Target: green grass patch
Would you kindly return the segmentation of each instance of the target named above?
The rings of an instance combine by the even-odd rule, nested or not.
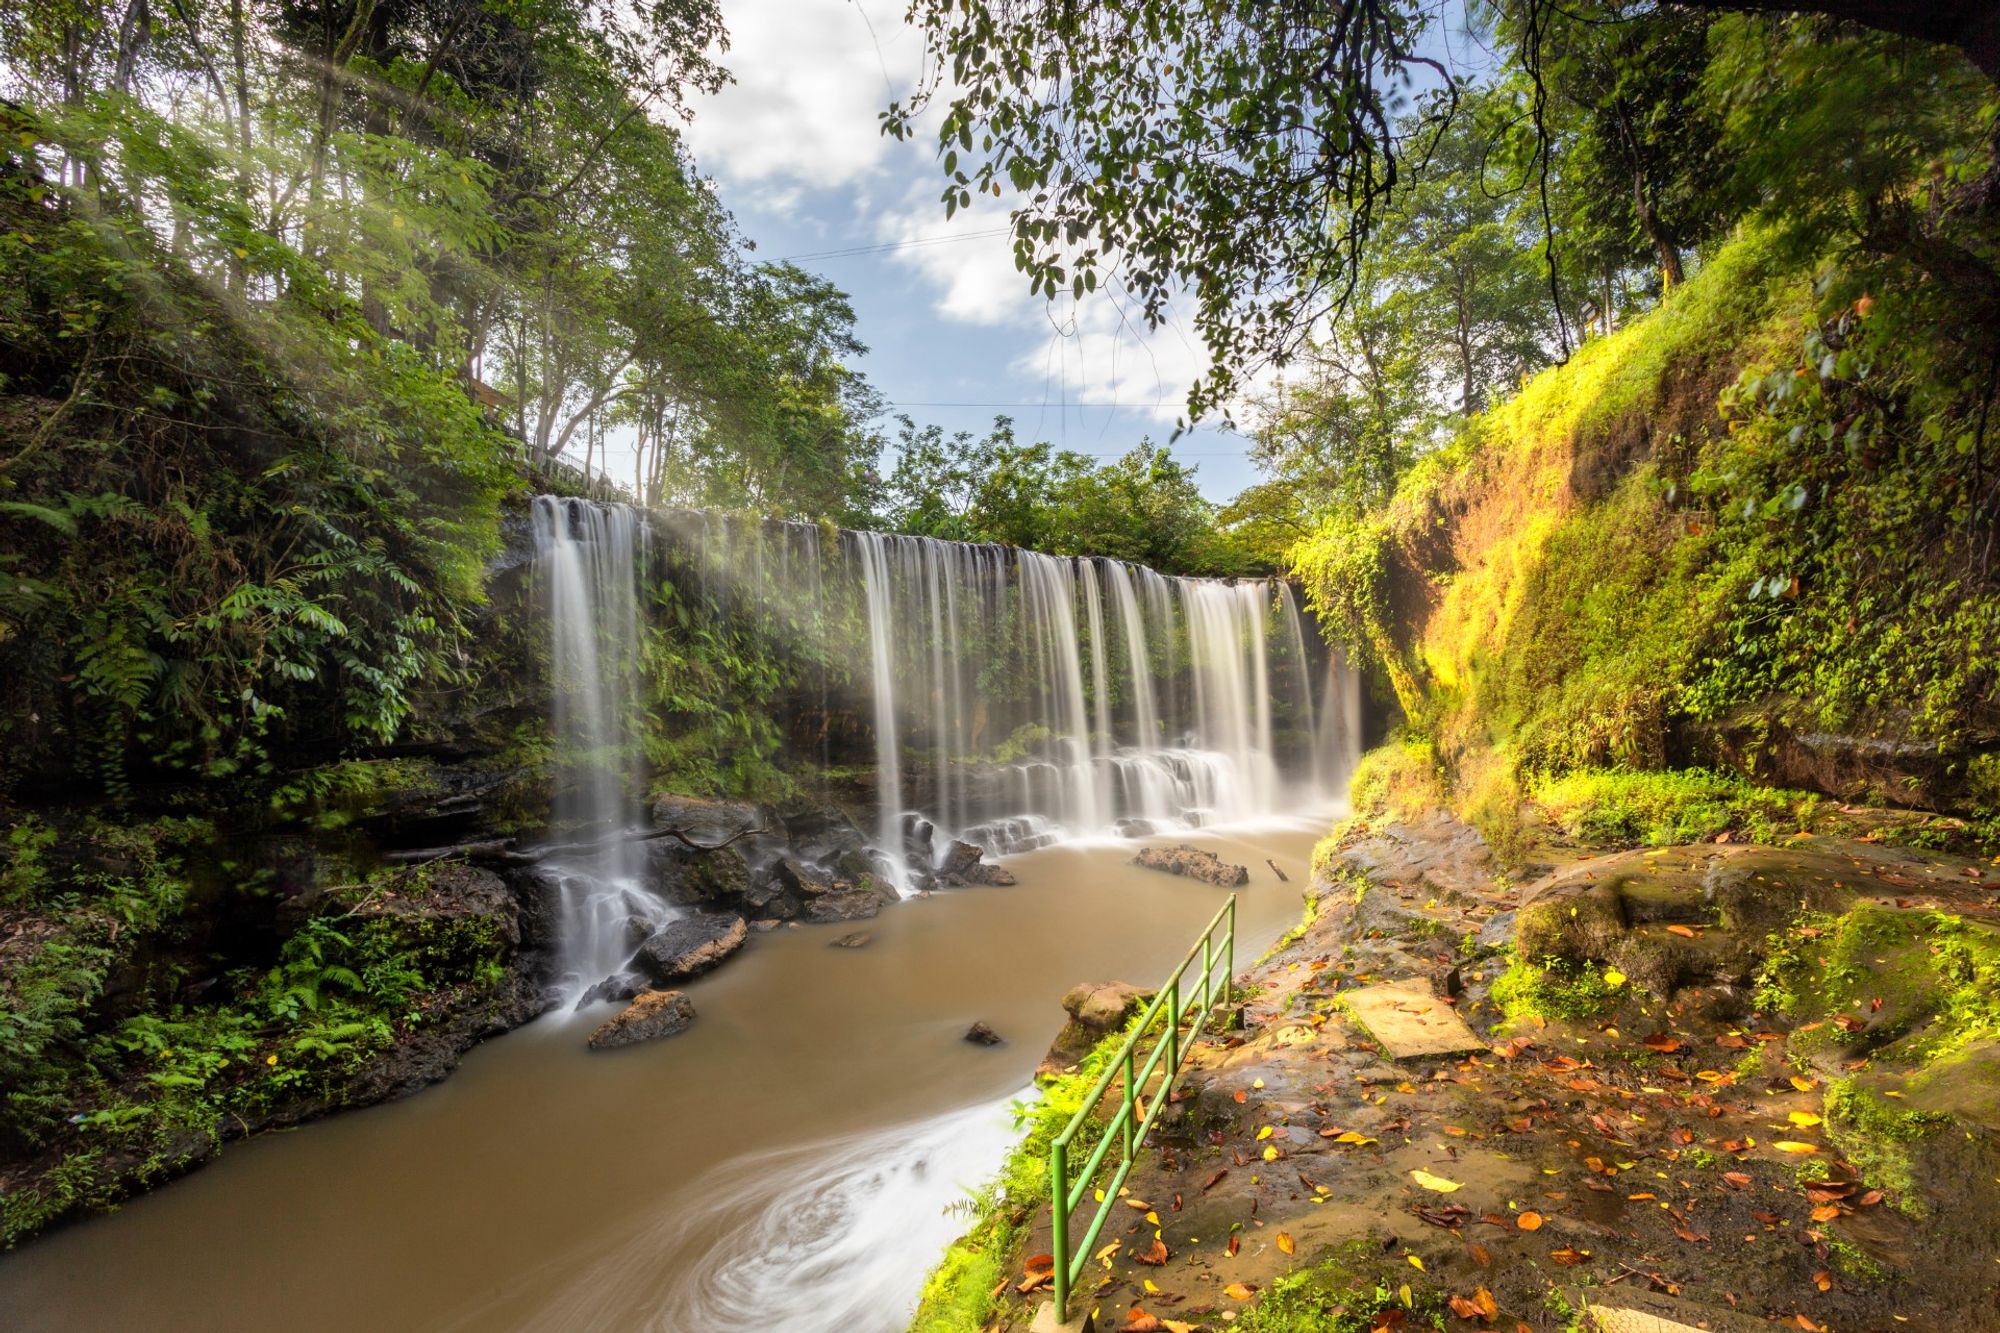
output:
[[[1553,1021],[1588,1021],[1609,1012],[1617,1004],[1619,988],[1607,982],[1601,970],[1552,957],[1536,963],[1516,957],[1506,972],[1493,983],[1492,999],[1510,1022],[1531,1016]]]
[[[1701,769],[1646,771],[1617,768],[1588,768],[1534,779],[1529,792],[1552,824],[1577,841],[1595,846],[1670,845],[1707,840],[1727,830],[1758,842],[1779,842],[1787,835],[1813,826],[1822,802],[1813,794],[1758,786],[1734,775]]]

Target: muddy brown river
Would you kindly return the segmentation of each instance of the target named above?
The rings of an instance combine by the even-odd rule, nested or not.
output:
[[[473,1051],[451,1079],[410,1099],[229,1147],[215,1163],[109,1216],[65,1229],[0,1260],[0,1328],[11,1330],[734,1330],[887,1330],[904,1328],[924,1275],[964,1224],[964,1192],[992,1173],[1013,1137],[1008,1102],[1029,1095],[1031,1071],[1060,1024],[1059,995],[1082,979],[1156,983],[1223,900],[1225,891],[1130,866],[1131,844],[1054,847],[1008,859],[1018,887],[951,891],[895,906],[863,925],[788,929],[756,937],[738,960],[687,987],[700,1018],[682,1038],[598,1055],[583,1047],[590,1025],[610,1012],[548,1018]],[[1298,919],[1310,848],[1327,821],[1313,819],[1184,837],[1253,868],[1239,901],[1239,968]],[[973,1020],[987,1021],[1007,1042],[987,1049],[960,1039]],[[828,946],[857,927],[874,938],[860,950]],[[1268,855],[1292,878],[1282,885],[1263,863]]]

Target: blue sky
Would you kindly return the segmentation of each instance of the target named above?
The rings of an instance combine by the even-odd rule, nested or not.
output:
[[[723,0],[734,85],[695,101],[687,136],[700,164],[763,257],[793,259],[851,293],[861,338],[871,349],[862,368],[898,412],[954,430],[985,431],[996,412],[1013,416],[1020,435],[1106,458],[1119,456],[1147,435],[1164,444],[1183,413],[1187,389],[1206,364],[1205,351],[1179,320],[1150,332],[1104,290],[1077,303],[1033,297],[1014,266],[1006,226],[1010,201],[984,198],[947,222],[938,198],[943,184],[930,140],[897,143],[880,135],[878,116],[891,99],[906,94],[922,72],[922,38],[903,23],[908,0]],[[1206,425],[1171,443],[1212,499],[1225,500],[1258,479],[1243,436]],[[1427,50],[1464,69],[1483,55],[1465,35],[1458,0],[1436,0],[1452,39],[1435,32]]]
[[[1013,416],[1021,435],[1109,459],[1149,435],[1164,443],[1184,409],[1187,387],[1206,361],[1197,341],[1178,324],[1149,333],[1107,297],[1055,304],[1031,294],[1012,261],[1005,200],[990,200],[947,221],[938,198],[943,183],[929,142],[899,143],[880,136],[877,116],[893,95],[904,95],[921,73],[922,40],[902,22],[907,0],[724,0],[731,47],[724,60],[737,82],[717,95],[697,99],[687,135],[699,162],[763,258],[791,258],[851,293],[862,339],[871,349],[861,367],[896,410],[952,430],[984,431],[998,412]],[[1205,493],[1223,500],[1257,479],[1241,436],[1205,426],[1173,442],[1174,454],[1196,466]]]

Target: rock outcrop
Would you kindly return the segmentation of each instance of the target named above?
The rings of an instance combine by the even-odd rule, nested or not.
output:
[[[1134,864],[1222,887],[1235,887],[1248,883],[1248,869],[1243,866],[1224,862],[1213,852],[1184,844],[1169,848],[1151,847],[1142,849],[1133,859]]]
[[[1036,1070],[1038,1078],[1069,1072],[1108,1034],[1121,1028],[1151,1000],[1155,992],[1120,982],[1093,982],[1079,984],[1064,995],[1061,1002],[1069,1017]]]
[[[695,1016],[694,1007],[686,995],[678,991],[647,991],[637,997],[623,1010],[597,1028],[587,1041],[592,1050],[608,1050],[679,1034],[691,1024]]]
[[[699,976],[719,964],[742,945],[747,935],[747,924],[742,916],[731,913],[689,916],[672,922],[639,946],[630,965],[660,985]]]

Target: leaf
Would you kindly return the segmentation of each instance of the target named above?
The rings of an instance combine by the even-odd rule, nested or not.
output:
[[[1788,1114],[1788,1119],[1791,1124],[1801,1127],[1809,1127],[1816,1126],[1822,1123],[1822,1117],[1813,1113],[1802,1111],[1794,1111]]]
[[[1234,1102],[1241,1105],[1247,1101],[1247,1092],[1243,1089],[1238,1088],[1232,1095]]]
[[[1273,1161],[1277,1160],[1280,1154],[1278,1149],[1274,1146],[1266,1146],[1263,1151],[1263,1160],[1268,1161]]]
[[[1225,1248],[1228,1256],[1233,1258],[1238,1254],[1240,1247],[1240,1234],[1231,1233]]]
[[[1833,1285],[1831,1272],[1827,1270],[1820,1270],[1813,1275],[1813,1280],[1817,1288],[1822,1292],[1830,1291]]]
[[[1777,1141],[1772,1145],[1777,1151],[1796,1154],[1810,1154],[1817,1153],[1821,1150],[1817,1145],[1795,1141]]]
[[[1256,1139],[1259,1141],[1266,1140],[1273,1136],[1274,1132],[1274,1128],[1269,1125],[1265,1125],[1257,1132]]]
[[[1661,1053],[1674,1053],[1683,1049],[1684,1043],[1679,1039],[1660,1033],[1645,1038],[1642,1044],[1651,1050]]]
[[[1696,939],[1700,938],[1699,932],[1685,925],[1675,924],[1667,927],[1668,932],[1689,939]]]
[[[1624,973],[1612,968],[1606,968],[1603,974],[1604,984],[1615,989],[1623,985],[1628,979]]]
[[[1840,1216],[1843,1211],[1839,1205],[1834,1203],[1828,1203],[1817,1206],[1811,1210],[1811,1219],[1816,1222],[1824,1222],[1831,1221]]]
[[[1442,1193],[1452,1193],[1463,1187],[1461,1183],[1434,1174],[1422,1169],[1414,1169],[1409,1173],[1416,1184],[1425,1189]]]
[[[1123,1327],[1126,1333],[1164,1333],[1164,1326],[1161,1320],[1139,1307],[1133,1306],[1128,1313],[1126,1322]]]
[[[1521,1230],[1532,1232],[1538,1230],[1543,1226],[1544,1220],[1538,1213],[1531,1211],[1525,1211],[1519,1215],[1516,1224]]]
[[[1277,1246],[1284,1254],[1292,1256],[1295,1252],[1295,1240],[1288,1232],[1279,1231],[1275,1238]]]
[[[1170,1253],[1163,1240],[1156,1236],[1151,1246],[1143,1252],[1137,1251],[1133,1252],[1132,1257],[1135,1262],[1151,1266],[1162,1266],[1169,1260]]]
[[[1241,1283],[1230,1283],[1223,1288],[1223,1293],[1233,1299],[1240,1301],[1249,1301],[1253,1296],[1256,1289],[1252,1286]]]
[[[1425,1266],[1421,1258],[1414,1254],[1408,1254],[1406,1257],[1407,1262],[1419,1271],[1425,1271]]]
[[[1040,1253],[1028,1257],[1024,1263],[1024,1271],[1029,1272],[1040,1270],[1052,1270],[1056,1264],[1052,1253]]]
[[[1228,1168],[1222,1168],[1213,1173],[1202,1186],[1202,1192],[1206,1192],[1217,1184],[1228,1175]]]
[[[1336,1136],[1334,1141],[1338,1143],[1365,1146],[1375,1144],[1379,1141],[1374,1138],[1365,1136],[1353,1131],[1347,1131]]]

